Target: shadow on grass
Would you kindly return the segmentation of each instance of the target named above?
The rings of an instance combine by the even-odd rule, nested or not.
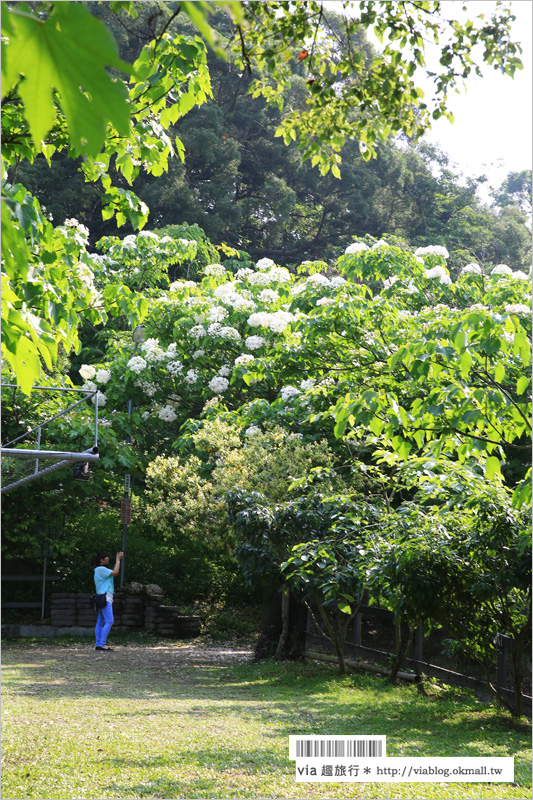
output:
[[[382,678],[365,675],[339,676],[331,666],[296,662],[268,662],[222,665],[201,662],[201,655],[180,661],[180,648],[167,647],[157,651],[146,648],[123,648],[109,654],[87,652],[87,646],[54,649],[48,646],[45,651],[21,647],[4,650],[4,692],[41,701],[69,698],[89,699],[109,693],[115,702],[112,715],[130,726],[143,717],[165,718],[168,714],[193,721],[197,717],[237,716],[242,720],[260,720],[267,724],[265,739],[278,739],[295,734],[383,734],[396,756],[403,744],[407,750],[402,754],[433,756],[453,753],[453,742],[458,744],[462,756],[482,756],[488,738],[497,742],[502,755],[512,755],[517,749],[517,740],[531,729],[528,723],[515,723],[510,728],[508,720],[467,694],[448,692],[443,699],[421,697],[412,687],[393,687]],[[143,701],[144,709],[120,710],[120,700]],[[177,709],[161,708],[160,700],[184,701]],[[341,687],[342,699],[329,693]]]

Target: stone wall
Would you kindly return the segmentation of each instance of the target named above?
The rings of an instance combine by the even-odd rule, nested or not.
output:
[[[152,584],[145,586],[133,582],[122,591],[115,593],[113,602],[114,620],[113,630],[130,631],[148,630],[163,636],[182,639],[195,637],[200,634],[201,618],[197,616],[181,616],[179,607],[163,605],[164,595],[160,588]],[[97,611],[89,606],[91,593],[52,593],[51,598],[51,625],[60,628],[71,627],[94,628],[97,618]]]

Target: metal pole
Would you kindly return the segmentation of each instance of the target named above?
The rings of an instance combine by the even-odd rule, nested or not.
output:
[[[42,599],[41,610],[41,619],[44,619],[45,615],[45,597],[46,575],[46,568],[47,558],[45,554],[44,558],[43,573]]]

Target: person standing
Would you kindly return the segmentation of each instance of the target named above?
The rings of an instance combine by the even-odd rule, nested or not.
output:
[[[95,651],[110,651],[113,649],[107,646],[107,637],[114,621],[113,610],[114,577],[118,575],[120,571],[121,563],[124,553],[121,551],[116,553],[116,561],[113,569],[109,569],[109,555],[105,552],[99,552],[94,555],[92,559],[92,564],[94,568],[94,581],[97,594],[106,594],[106,605],[102,608],[98,608],[98,616],[95,628],[96,645]]]

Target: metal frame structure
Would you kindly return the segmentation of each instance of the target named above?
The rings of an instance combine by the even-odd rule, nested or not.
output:
[[[92,390],[71,388],[34,386],[32,390],[59,392],[67,392],[84,393],[83,398],[57,414],[7,443],[1,447],[1,456],[10,458],[35,459],[35,470],[33,474],[2,487],[1,492],[3,494],[20,486],[31,482],[73,463],[80,462],[94,462],[99,460],[98,449],[98,390]],[[40,445],[42,428],[63,415],[95,396],[94,443],[92,447],[79,453],[63,451],[41,450]],[[37,449],[10,448],[10,446],[25,439],[37,430]],[[39,460],[53,460],[57,462],[51,466],[44,468],[39,468]],[[17,388],[17,384],[1,384],[1,388]]]

